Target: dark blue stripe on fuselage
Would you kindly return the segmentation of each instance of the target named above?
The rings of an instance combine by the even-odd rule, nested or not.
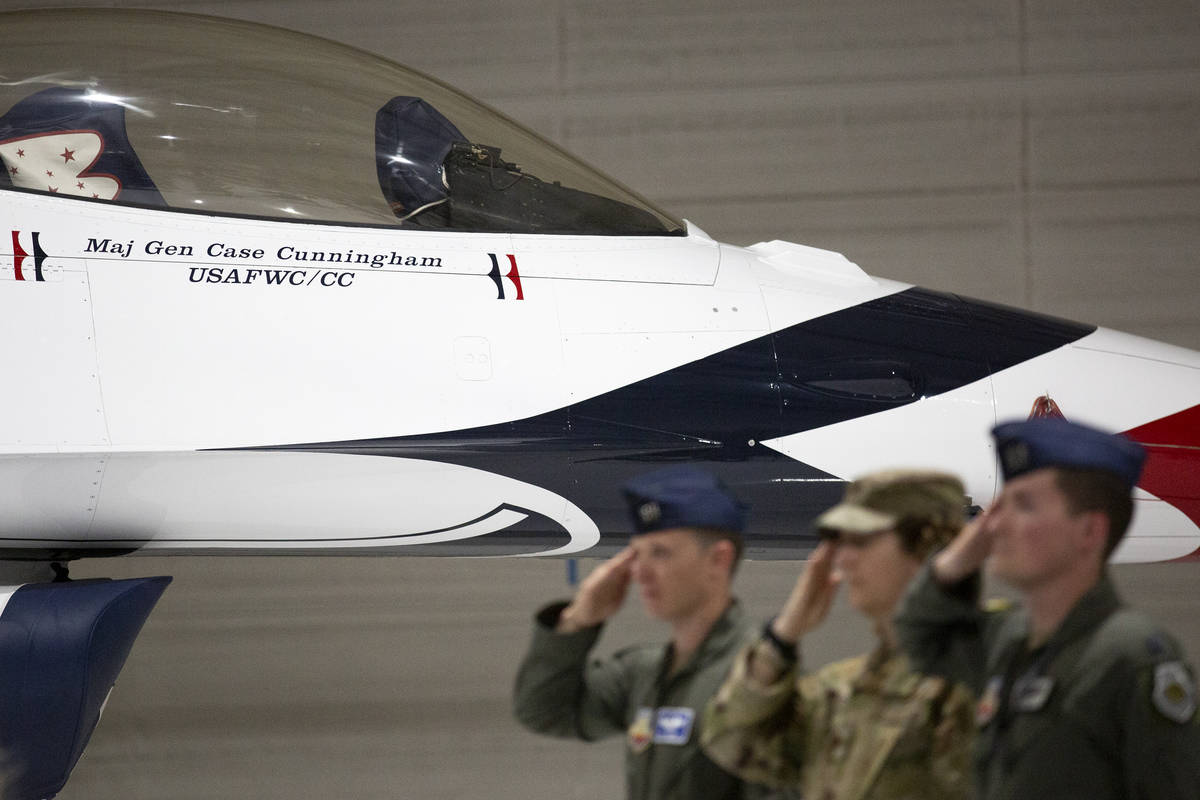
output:
[[[1096,328],[1023,311],[914,288],[790,327],[556,411],[521,420],[450,432],[273,448],[423,458],[470,466],[545,487],[579,504],[605,533],[622,534],[630,529],[618,487],[633,474],[666,462],[691,461],[717,472],[752,508],[750,545],[778,546],[806,529],[808,521],[839,498],[843,485],[833,476],[779,454],[759,442],[868,415],[948,392],[1082,338]]]

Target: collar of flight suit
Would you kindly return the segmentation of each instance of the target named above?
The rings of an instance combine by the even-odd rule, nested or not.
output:
[[[1106,569],[1102,574],[1100,580],[1079,599],[1043,647],[1059,648],[1088,633],[1098,626],[1121,606],[1121,600]]]
[[[712,661],[723,657],[728,653],[730,648],[737,649],[745,635],[745,613],[738,599],[734,597],[725,611],[713,624],[703,641],[685,664],[669,678],[673,680],[702,668]],[[664,677],[670,663],[673,644],[669,643],[664,647],[662,666]]]

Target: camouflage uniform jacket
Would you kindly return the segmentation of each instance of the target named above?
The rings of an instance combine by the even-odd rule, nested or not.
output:
[[[626,648],[605,659],[589,659],[589,654],[600,635],[601,625],[566,635],[553,631],[564,602],[550,606],[539,612],[531,644],[517,674],[513,708],[519,722],[535,732],[590,741],[617,734],[626,734],[626,796],[638,800],[733,800],[761,796],[762,789],[746,785],[714,764],[699,749],[697,730],[700,713],[727,672],[733,655],[751,638],[752,630],[736,600],[717,622],[692,658],[672,675],[666,674],[671,662],[670,645],[645,645]]]
[[[1196,712],[1195,680],[1176,643],[1146,616],[1123,607],[1107,574],[1079,600],[1047,642],[1030,650],[1027,612],[1018,608],[980,609],[977,578],[944,588],[933,578],[928,564],[911,587],[896,621],[899,638],[919,668],[953,676],[981,690],[975,718],[979,727],[975,760],[976,783],[981,800],[1016,800],[1020,798],[1087,798],[1091,800],[1200,800],[1200,716]]]
[[[710,758],[747,779],[773,786],[799,786],[803,797],[811,800],[956,799],[970,796],[969,756],[971,743],[973,701],[965,689],[941,679],[913,674],[905,657],[880,645],[872,654],[837,662],[816,672],[797,677],[796,666],[785,666],[770,644],[760,641],[738,654],[732,672],[705,712],[703,745]],[[768,658],[782,671],[778,679],[765,688],[748,677],[750,658]]]

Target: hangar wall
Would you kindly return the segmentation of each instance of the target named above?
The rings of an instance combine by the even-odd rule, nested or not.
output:
[[[1200,349],[1200,282],[1193,273],[1200,248],[1200,5],[1194,0],[914,0],[901,4],[870,0],[753,0],[737,4],[712,0],[522,0],[414,2],[407,0],[207,0],[74,2],[78,5],[139,7],[218,14],[291,27],[362,47],[434,74],[528,124],[721,240],[742,244],[780,238],[840,251],[874,274],[1075,318]],[[541,739],[518,730],[508,715],[507,692],[534,604],[566,591],[562,562],[486,562],[437,559],[126,559],[80,564],[75,576],[168,573],[177,577],[140,639],[94,739],[62,797],[319,798],[342,796],[540,798],[619,796],[620,744],[590,747]],[[1194,612],[1194,565],[1122,568],[1118,578],[1158,591],[1131,596],[1182,634],[1194,661],[1200,654],[1200,632]],[[753,614],[768,614],[787,592],[796,564],[746,564],[739,579]],[[868,633],[841,605],[824,634],[808,651],[814,662],[858,651]],[[662,633],[634,608],[624,612],[603,647]],[[62,1],[8,0],[4,8],[58,6]]]
[[[1200,7],[1195,0],[963,0],[805,2],[696,0],[525,0],[413,2],[406,0],[178,0],[163,2],[75,0],[78,5],[156,8],[223,15],[290,27],[361,47],[438,76],[531,126],[722,241],[743,244],[779,238],[839,251],[873,274],[1038,310],[1200,348],[1200,282],[1194,275],[1200,248]],[[9,0],[11,8],[62,5],[60,1]]]

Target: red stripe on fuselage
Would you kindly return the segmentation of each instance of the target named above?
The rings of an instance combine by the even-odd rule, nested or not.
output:
[[[1179,509],[1200,528],[1200,404],[1185,410],[1124,432],[1125,436],[1142,444],[1147,449],[1147,458],[1139,484],[1141,488]],[[1200,561],[1200,548],[1192,553],[1177,560]]]
[[[23,249],[19,241],[19,231],[12,231],[12,241],[14,256],[14,276],[15,280],[20,281],[24,280],[22,267],[24,259],[29,255]]]

